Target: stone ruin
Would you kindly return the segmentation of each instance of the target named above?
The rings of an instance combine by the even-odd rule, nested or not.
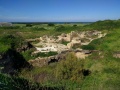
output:
[[[107,34],[104,33],[103,35],[102,32],[94,30],[95,31],[88,31],[78,32],[72,31],[72,32],[67,34],[63,33],[61,35],[57,36],[48,36],[46,35],[36,39],[38,40],[39,38],[39,43],[35,44],[34,45],[37,51],[33,52],[33,54],[39,53],[40,52],[44,52],[44,53],[52,51],[54,52],[58,52],[58,54],[53,56],[45,57],[43,58],[39,57],[33,60],[31,60],[28,62],[34,66],[38,66],[41,67],[45,65],[47,65],[53,62],[57,62],[64,59],[66,55],[66,53],[73,52],[74,52],[77,58],[82,59],[86,59],[84,58],[91,54],[91,51],[87,50],[83,50],[79,48],[77,49],[72,49],[73,46],[77,44],[80,45],[88,45],[92,40],[103,37]],[[62,44],[61,41],[63,40],[67,42],[68,42],[67,45]],[[84,39],[84,43],[83,41]],[[35,39],[34,40],[35,42]]]

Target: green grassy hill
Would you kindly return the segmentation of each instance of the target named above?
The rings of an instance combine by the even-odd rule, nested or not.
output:
[[[107,90],[119,90],[120,86],[120,75],[119,77],[120,71],[120,58],[117,58],[113,57],[114,53],[118,51],[120,51],[120,45],[119,47],[120,43],[120,29],[114,29],[110,31],[109,31],[107,35],[104,38],[98,39],[92,42],[88,45],[89,47],[89,45],[95,48],[95,50],[99,50],[98,51],[93,53],[92,55],[85,59],[85,68],[87,68],[92,72],[90,76],[86,77],[84,81],[82,86],[82,90],[100,90],[98,89]]]
[[[76,59],[76,58],[73,53],[70,53],[67,57],[67,58],[57,63],[53,63],[47,66],[41,67],[42,68],[36,67],[35,66],[32,70],[28,70],[24,69],[15,77],[18,78],[24,78],[29,81],[34,83],[35,82],[36,82],[43,86],[50,87],[54,87],[50,90],[119,90],[120,88],[120,58],[117,58],[113,57],[116,52],[120,52],[120,20],[106,20],[104,21],[98,21],[94,23],[87,25],[76,25],[78,26],[70,25],[66,24],[61,26],[61,25],[56,24],[51,26],[46,24],[37,25],[33,25],[30,27],[26,27],[26,25],[21,25],[21,27],[17,28],[0,28],[0,37],[1,35],[0,42],[0,51],[3,52],[7,50],[12,47],[11,46],[12,42],[18,46],[20,42],[19,42],[15,39],[4,39],[5,37],[4,36],[8,34],[15,35],[17,35],[25,39],[30,38],[34,38],[39,37],[46,34],[47,35],[57,35],[63,33],[67,33],[74,30],[78,31],[99,30],[108,34],[105,37],[98,39],[92,41],[89,45],[81,46],[81,48],[90,50],[94,50],[92,54],[85,59]],[[7,83],[2,81],[4,81],[5,80],[0,78],[0,86],[2,86],[2,83]],[[4,87],[9,87],[11,84],[11,82],[8,83],[4,85],[7,85]],[[8,78],[7,76],[3,76],[0,74],[3,78],[4,77]],[[19,84],[16,84],[16,88],[19,85],[21,87]],[[29,86],[34,87],[34,84]],[[22,53],[24,57],[24,55],[26,53]],[[36,31],[35,27],[36,28],[38,29]],[[30,55],[28,54],[27,58]],[[3,90],[7,90],[9,89],[5,89]],[[19,24],[15,25],[16,26]]]

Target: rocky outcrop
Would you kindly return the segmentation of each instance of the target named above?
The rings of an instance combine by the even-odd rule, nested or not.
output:
[[[37,57],[37,58],[33,60],[29,60],[28,62],[33,66],[36,66],[41,67],[47,65],[51,64],[49,63],[59,62],[61,60],[65,59],[66,53],[62,53],[54,56],[45,57],[41,58],[42,57]]]
[[[71,52],[74,52],[77,58],[80,59],[85,59],[85,57],[86,57],[92,53],[91,51],[87,50],[67,50],[69,51],[64,51],[59,54],[54,56],[46,57],[43,58],[39,57],[33,60],[30,60],[28,61],[31,65],[41,67],[47,65],[51,64],[49,63],[59,62],[61,60],[65,60],[67,54]]]
[[[53,36],[49,36],[45,35],[41,37],[40,38],[39,42],[40,41],[38,44],[34,44],[34,45],[39,52],[44,52],[55,51],[59,53],[63,51],[64,50],[68,49],[68,50],[72,48],[74,48],[74,46],[88,45],[92,40],[103,37],[107,34],[103,34],[102,32],[95,30],[93,31],[87,31],[81,32],[71,31],[71,32],[67,34],[63,33],[56,38]],[[63,44],[63,43],[60,42],[64,41],[64,47],[63,45],[61,48],[61,44]]]
[[[88,50],[76,50],[74,51],[77,58],[80,59],[84,59],[92,53],[92,51]]]
[[[34,38],[36,39],[26,39],[27,42],[33,42],[40,41],[39,38]]]
[[[25,43],[20,46],[21,47],[16,48],[16,51],[19,52],[23,52],[32,48],[34,48],[35,49],[33,45],[28,42],[23,42]]]
[[[114,53],[113,56],[113,57],[118,58],[120,58],[120,51],[118,51]]]
[[[20,53],[15,51],[16,50],[10,50],[12,49],[9,50],[5,53],[4,54],[0,54],[1,58],[0,59],[0,66],[2,67],[1,71],[2,73],[6,73],[12,75],[16,74],[18,72],[23,68],[32,68],[32,64],[31,66],[23,57]]]
[[[70,50],[73,49],[80,48],[81,45],[88,45],[92,40],[103,37],[104,36],[106,35],[104,33],[103,35],[100,31],[94,30],[95,31],[90,31],[80,32],[70,31],[72,32],[67,34],[63,33],[60,35],[56,37],[58,38],[51,37],[46,35],[42,37],[40,37],[40,43],[36,44],[33,45],[35,46],[37,51],[35,51],[35,53],[42,52],[46,52],[55,51],[59,53],[58,55],[54,56],[47,57],[45,58],[41,58],[39,57],[34,60],[31,60],[28,62],[34,66],[37,66],[41,67],[45,65],[47,65],[53,62],[59,62],[57,61],[61,60],[65,58],[66,53],[70,52],[74,52],[77,58],[81,59],[85,59],[85,57],[86,57],[92,53],[91,51],[87,50]],[[69,42],[68,41],[67,45],[62,46],[60,42],[63,40],[67,42],[68,40]]]
[[[7,51],[5,51],[0,53],[0,70],[1,72],[11,74],[11,75],[16,73],[18,72],[23,68],[28,68],[32,67],[24,58],[21,54],[21,52],[28,50],[32,48],[34,48],[30,43],[25,41],[19,37],[17,37],[12,35],[8,35],[4,37],[1,39],[1,43],[2,41],[3,45],[7,45],[5,44],[9,45],[9,48],[5,50]],[[5,42],[7,43],[4,43]]]

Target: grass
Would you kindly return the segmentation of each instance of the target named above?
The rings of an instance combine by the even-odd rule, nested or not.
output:
[[[62,44],[66,45],[70,42],[68,41],[66,41],[62,40],[61,43]]]
[[[49,52],[45,53],[41,52],[36,54],[35,53],[34,57],[47,57],[59,54],[56,52]]]
[[[55,85],[51,85],[53,86],[46,84],[48,85],[39,84],[35,82],[30,82],[32,81],[19,77],[11,77],[7,75],[5,75],[0,73],[0,90],[49,90],[47,89],[52,90],[62,90],[63,87],[59,85],[59,86]]]
[[[109,31],[108,35],[107,35],[103,38],[97,40],[90,43],[90,45],[94,46],[97,50],[101,50],[100,51],[95,53],[88,57],[85,61],[85,68],[87,68],[91,70],[92,74],[90,76],[86,77],[84,81],[82,86],[82,90],[119,90],[120,86],[120,75],[119,77],[120,71],[120,64],[119,66],[120,62],[118,57],[118,59],[113,57],[114,51],[120,51],[120,47],[119,46],[120,42],[119,41],[120,29],[115,29],[111,31]]]
[[[45,84],[45,86],[56,87],[54,86],[60,87],[64,87],[64,89],[70,89],[70,90],[82,87],[80,85],[82,81],[82,79],[81,75],[79,76],[80,71],[82,75],[81,69],[82,70],[81,66],[82,62],[81,61],[77,61],[77,58],[71,54],[70,53],[70,57],[67,57],[67,59],[62,61],[58,63],[53,63],[47,66],[41,67],[42,68],[36,67],[34,67],[31,71],[25,70],[22,71],[19,76],[22,78],[24,78],[29,79],[29,80],[38,82],[44,86]],[[65,76],[61,75],[65,72],[63,71],[68,71]],[[72,72],[71,72],[68,70],[66,69],[72,69]],[[73,60],[73,63],[68,63],[71,62],[72,62]],[[76,66],[76,67],[73,66],[77,65]],[[69,58],[71,57],[72,59]],[[69,77],[71,78],[68,78]]]
[[[24,52],[21,52],[21,54],[24,58],[24,59],[28,61],[34,59],[38,57],[47,57],[59,54],[56,52],[50,52],[46,53],[40,52],[36,54],[32,55],[32,52],[36,51],[33,49],[31,49]]]
[[[11,48],[10,47],[9,45],[4,45],[0,43],[0,53],[4,53]]]
[[[89,25],[85,25],[81,26],[81,25],[74,26],[70,24],[66,24],[62,25],[57,24],[53,26],[49,26],[46,24],[35,25],[27,28],[23,26],[25,28],[13,29],[5,29],[1,28],[0,31],[0,36],[8,34],[12,34],[21,36],[25,39],[30,38],[34,38],[39,37],[43,35],[57,35],[63,33],[67,33],[76,30],[76,31],[89,30],[95,30],[97,29],[102,31],[103,32],[107,32],[107,34],[105,37],[98,39],[92,41],[89,45],[83,46],[82,47],[89,50],[93,49],[98,51],[94,52],[82,62],[81,61],[83,60],[81,60],[77,62],[71,60],[76,60],[74,59],[70,59],[73,57],[69,56],[68,60],[64,60],[61,62],[57,63],[53,63],[47,66],[41,67],[42,68],[36,67],[30,71],[24,70],[18,75],[23,78],[29,79],[34,82],[35,81],[40,82],[43,86],[58,87],[63,87],[68,90],[94,90],[119,90],[120,88],[120,59],[118,58],[114,58],[113,56],[114,52],[120,51],[120,36],[119,19],[118,21],[114,20],[112,21],[106,20],[108,21],[99,21],[95,23]],[[82,63],[83,63],[83,67],[82,68],[90,71],[91,73],[87,76],[83,77],[83,80],[79,79],[80,76],[81,78],[81,74],[78,74],[77,71]],[[10,47],[8,46],[7,48],[7,45],[0,42],[1,52],[7,51],[6,50]],[[29,59],[31,51],[29,51],[24,53],[24,58]],[[32,30],[33,27],[34,27],[44,28],[48,30]],[[57,74],[57,75],[61,77],[62,78],[62,74],[65,79],[60,79],[54,77],[56,77],[55,70]],[[77,80],[72,80],[75,79],[76,79],[77,76]],[[80,81],[78,82],[75,81]]]
[[[54,26],[50,26],[47,24],[33,24],[33,26],[31,27],[26,27],[26,24],[13,24],[13,28],[9,27],[4,28],[0,27],[0,34],[1,32],[0,36],[3,35],[5,35],[9,33],[10,34],[18,35],[24,38],[24,39],[37,38],[44,35],[49,35],[47,36],[51,35],[55,35],[55,36],[60,34],[63,33],[70,33],[71,31],[80,30],[80,28],[84,25],[82,24],[77,24],[77,26],[74,26],[74,24],[55,24]]]

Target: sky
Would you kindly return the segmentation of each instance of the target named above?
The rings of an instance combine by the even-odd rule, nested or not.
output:
[[[0,22],[94,22],[94,21],[110,19],[113,20],[120,19],[120,0],[0,0]]]

